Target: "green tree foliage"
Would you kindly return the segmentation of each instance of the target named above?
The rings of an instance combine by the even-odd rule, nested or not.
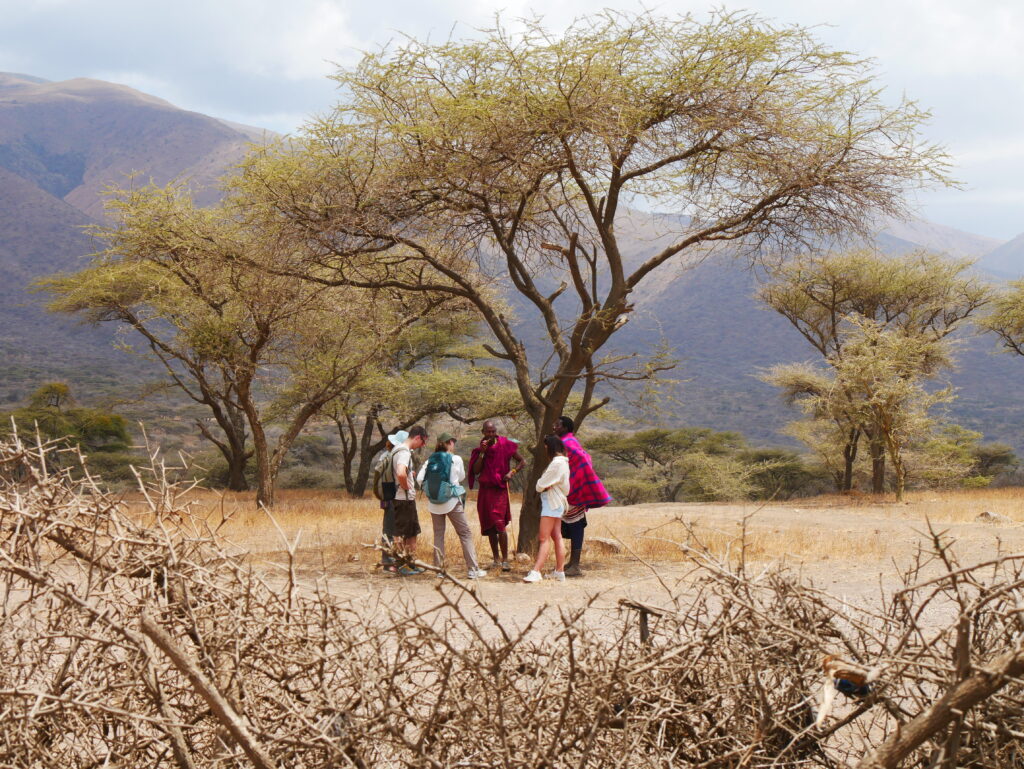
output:
[[[214,428],[199,420],[198,429],[221,451],[229,464],[230,488],[245,487],[245,463],[251,454],[256,462],[257,503],[273,505],[275,478],[290,447],[310,419],[346,390],[380,359],[381,340],[391,337],[424,315],[447,305],[426,294],[398,298],[393,291],[327,287],[270,272],[266,266],[283,267],[297,258],[295,245],[281,240],[273,230],[246,219],[238,200],[208,210],[195,207],[183,187],[171,185],[118,191],[108,201],[113,224],[96,227],[94,233],[108,244],[84,271],[43,280],[40,286],[54,297],[50,309],[77,314],[92,322],[115,322],[142,339],[147,352],[162,364],[169,378],[188,396],[211,411]],[[269,424],[282,425],[275,442],[268,435]]]
[[[43,440],[63,441],[69,446],[76,446],[88,457],[90,469],[106,481],[123,481],[131,478],[130,464],[138,459],[131,451],[130,440],[125,419],[117,414],[103,409],[78,406],[67,384],[57,382],[44,384],[31,395],[27,405],[0,414],[0,436],[7,435],[15,428],[24,438],[38,433]]]
[[[832,368],[843,360],[847,341],[859,338],[854,329],[867,321],[876,329],[897,334],[893,339],[919,337],[925,346],[943,341],[990,300],[989,288],[969,272],[971,261],[954,260],[923,252],[892,257],[867,249],[854,249],[846,252],[798,255],[773,271],[760,290],[760,299],[788,319]],[[798,428],[794,431],[818,451],[841,452],[841,473],[836,475],[839,490],[850,490],[861,437],[866,438],[872,462],[873,490],[880,493],[884,487],[886,440],[873,421],[862,421],[857,393],[844,394],[827,375],[806,366],[792,366],[774,370],[766,380],[779,386],[789,402],[828,390],[832,397],[809,401],[822,410],[812,416],[831,425],[832,435],[820,428]],[[834,456],[825,459],[833,469],[838,463]]]
[[[616,500],[624,505],[646,502],[700,501],[722,501],[789,496],[804,486],[811,476],[793,452],[769,449],[750,449],[740,434],[701,428],[659,429],[604,434],[594,435],[587,443],[602,471],[608,474],[607,485]]]
[[[541,459],[540,439],[579,387],[578,425],[606,400],[596,390],[605,378],[650,376],[650,369],[602,356],[601,349],[629,317],[631,293],[669,262],[682,266],[698,263],[714,243],[775,244],[864,228],[879,214],[901,215],[904,188],[943,179],[945,154],[920,140],[916,131],[927,115],[907,101],[891,107],[881,103],[867,63],[821,46],[805,28],[776,26],[750,15],[717,13],[706,20],[608,12],[579,20],[559,36],[530,21],[513,32],[498,25],[470,40],[432,43],[409,39],[337,73],[341,101],[333,111],[308,126],[308,135],[249,161],[240,184],[242,194],[261,198],[297,239],[319,246],[301,271],[314,279],[354,285],[397,287],[408,292],[445,291],[474,305],[496,341],[495,353],[511,365],[523,407],[534,423],[535,457]],[[653,252],[626,259],[615,230],[636,200],[682,215],[664,220],[663,241]],[[534,539],[539,504],[532,483],[544,463],[535,461],[521,517],[521,545]],[[505,308],[497,286],[518,292],[535,323],[519,326]],[[543,328],[544,349],[532,360],[520,328]]]
[[[930,411],[935,405],[948,402],[954,397],[951,388],[927,389],[924,381],[934,378],[950,365],[948,347],[941,340],[896,329],[887,329],[881,324],[863,318],[849,318],[849,325],[841,331],[843,353],[827,357],[828,369],[823,371],[801,364],[775,367],[765,376],[765,380],[781,388],[802,408],[809,419],[832,426],[838,422],[837,413],[848,424],[860,425],[865,433],[880,441],[893,466],[897,499],[902,499],[907,473],[905,450],[914,443],[925,439],[936,425]],[[812,429],[804,435],[813,436],[819,433]]]

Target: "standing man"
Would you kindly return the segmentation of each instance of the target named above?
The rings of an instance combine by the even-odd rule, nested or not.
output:
[[[472,452],[470,461],[469,488],[473,489],[475,481],[479,483],[477,510],[482,533],[489,538],[495,567],[500,563],[502,571],[511,571],[508,559],[508,537],[506,529],[511,522],[508,482],[521,468],[525,461],[519,453],[516,442],[498,434],[494,421],[488,420],[483,423],[482,431],[483,437],[479,445]],[[513,460],[517,463],[515,469],[509,469]]]
[[[392,460],[397,489],[394,505],[395,513],[394,527],[397,547],[411,559],[415,558],[417,538],[421,530],[419,525],[416,504],[416,484],[411,453],[426,444],[427,432],[424,427],[417,425],[409,430],[408,437],[391,452]],[[397,573],[407,576],[421,573],[424,569],[411,565],[400,567]]]
[[[552,429],[562,440],[567,452],[570,470],[570,491],[568,495],[568,509],[562,518],[561,530],[563,538],[571,541],[570,557],[564,574],[568,577],[578,577],[583,575],[579,565],[587,522],[586,514],[589,509],[607,505],[611,498],[593,468],[591,457],[583,448],[573,433],[575,426],[573,419],[563,415],[556,419]]]
[[[387,436],[385,448],[378,454],[373,463],[374,470],[372,488],[383,512],[382,537],[385,547],[392,547],[395,535],[395,516],[394,505],[397,489],[393,466],[392,451],[409,437],[409,433],[403,430],[399,430]],[[383,550],[381,556],[381,566],[385,571],[396,572],[392,556]]]

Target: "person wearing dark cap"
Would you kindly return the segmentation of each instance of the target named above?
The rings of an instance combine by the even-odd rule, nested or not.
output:
[[[456,439],[446,431],[439,436],[434,451],[419,472],[418,481],[428,500],[428,509],[431,514],[434,538],[434,565],[441,568],[444,564],[446,524],[450,521],[460,540],[469,578],[474,579],[485,577],[487,573],[479,568],[476,556],[472,533],[464,509],[465,490],[462,484],[466,477],[464,462],[454,451]]]

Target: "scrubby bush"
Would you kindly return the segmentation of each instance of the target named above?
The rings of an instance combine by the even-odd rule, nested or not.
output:
[[[315,489],[340,488],[342,484],[341,472],[322,469],[305,467],[295,467],[281,472],[278,482],[278,487],[285,489]]]

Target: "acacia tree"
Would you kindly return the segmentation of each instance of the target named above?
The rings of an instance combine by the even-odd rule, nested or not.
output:
[[[218,437],[200,420],[199,428],[222,452],[229,463],[233,488],[243,487],[246,459],[256,457],[257,504],[273,506],[277,471],[295,439],[313,416],[351,385],[380,356],[380,341],[437,306],[434,299],[419,294],[413,302],[396,302],[387,291],[371,292],[321,286],[254,268],[254,263],[282,263],[294,257],[293,245],[277,240],[229,207],[196,208],[183,188],[174,185],[127,190],[110,199],[114,223],[94,230],[108,245],[84,271],[42,280],[41,287],[53,296],[51,310],[80,314],[92,322],[115,322],[139,336],[176,386],[191,399],[209,408],[223,435]],[[267,432],[269,422],[282,422],[282,429],[273,445]],[[253,447],[245,448],[247,430]]]
[[[883,329],[891,329],[929,341],[941,341],[962,326],[967,319],[989,301],[989,289],[969,271],[973,261],[949,259],[922,251],[891,257],[865,247],[837,253],[804,253],[773,270],[759,291],[760,299],[787,319],[832,367],[844,360],[844,343],[849,339],[850,321],[869,320]],[[862,421],[858,393],[837,392],[825,401],[814,400],[822,409],[815,417],[830,421],[839,435],[844,467],[838,484],[841,491],[850,490],[861,436],[867,437],[872,466],[872,487],[875,494],[884,491],[886,446],[885,436],[873,429],[871,421]],[[782,388],[789,402],[832,386],[811,368],[792,366],[775,370],[766,380]]]
[[[537,22],[525,22],[515,34],[499,25],[473,39],[433,44],[408,39],[400,47],[365,56],[356,67],[338,72],[342,100],[332,113],[309,124],[307,136],[249,159],[239,193],[262,199],[283,228],[313,247],[302,274],[322,282],[423,292],[447,292],[474,305],[496,342],[491,352],[510,364],[524,409],[535,427],[534,462],[520,519],[520,550],[534,542],[539,510],[533,482],[544,466],[540,439],[579,387],[578,424],[608,400],[597,391],[604,377],[647,377],[651,369],[618,366],[600,351],[629,315],[632,293],[668,263],[695,264],[717,243],[731,242],[751,248],[862,228],[879,214],[901,216],[905,187],[943,179],[945,155],[916,136],[925,113],[907,101],[890,108],[881,101],[867,63],[822,46],[802,27],[778,27],[753,16],[717,13],[707,21],[609,12],[578,21],[558,36]],[[624,256],[618,232],[630,205],[638,201],[675,214],[659,220],[664,243],[637,258]],[[501,291],[519,294],[520,318],[508,312]],[[538,326],[543,338],[527,354]]]
[[[329,404],[324,412],[335,422],[342,445],[343,472],[347,491],[358,497],[364,494],[369,478],[371,460],[385,445],[387,434],[393,430],[405,429],[425,419],[442,416],[463,424],[514,414],[519,410],[518,398],[506,372],[490,364],[491,357],[474,339],[476,332],[475,315],[462,311],[415,324],[389,339],[381,340],[381,353],[374,367],[367,367],[353,385]]]
[[[897,502],[902,500],[907,474],[904,454],[907,447],[928,437],[934,424],[929,412],[933,406],[953,400],[952,388],[925,389],[924,383],[952,365],[945,341],[885,326],[872,320],[854,316],[846,319],[840,332],[843,355],[829,354],[827,371],[817,371],[804,364],[778,366],[764,378],[786,390],[813,420],[832,419],[862,426],[866,434],[877,437],[892,464]]]
[[[1024,280],[1012,281],[992,299],[992,310],[978,321],[980,327],[996,335],[1005,350],[1024,357]]]

